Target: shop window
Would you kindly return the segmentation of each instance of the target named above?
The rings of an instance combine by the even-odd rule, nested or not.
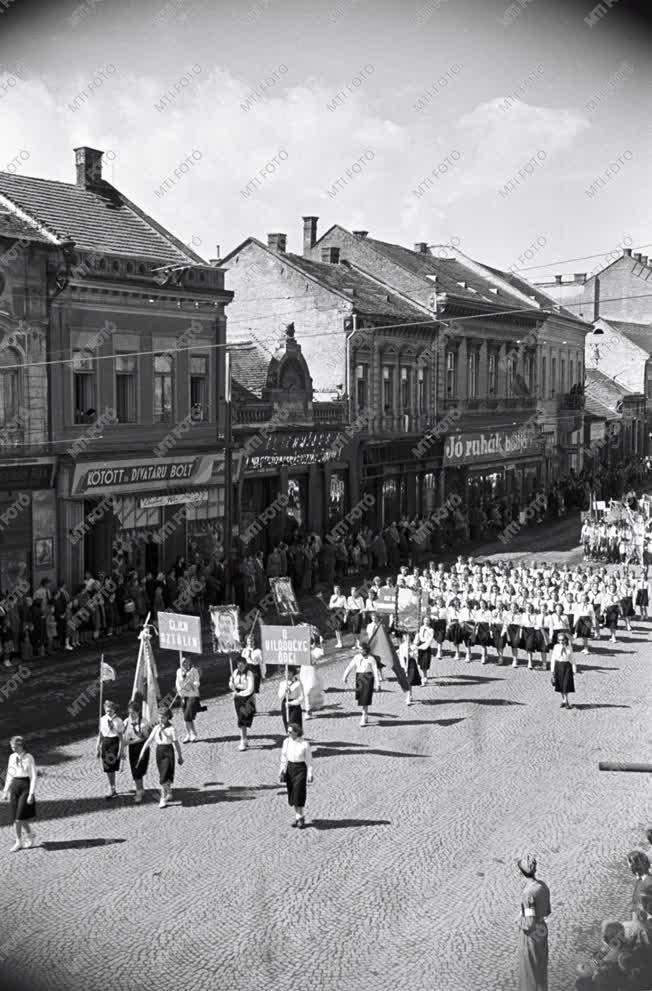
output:
[[[356,404],[357,412],[362,412],[367,408],[368,400],[368,365],[359,363],[356,367]]]
[[[196,421],[204,421],[208,420],[209,405],[208,400],[208,356],[191,356],[190,363],[190,392],[191,418]]]
[[[496,394],[497,386],[497,357],[494,351],[494,353],[489,354],[488,361],[488,392],[490,396],[494,396]]]
[[[399,495],[397,482],[395,478],[384,479],[382,486],[382,524],[387,525],[392,522],[398,520],[399,500]]]
[[[3,352],[0,363],[4,366],[0,371],[0,429],[18,429],[22,424],[22,419],[20,414],[21,398],[20,393],[21,379],[20,360],[17,352],[10,348]]]
[[[333,472],[330,477],[329,499],[328,512],[328,522],[329,528],[332,528],[343,519],[345,507],[345,483],[343,474]]]
[[[467,359],[467,379],[468,399],[474,399],[477,397],[477,383],[478,361],[478,355],[475,350],[471,350],[468,354]]]
[[[402,412],[409,414],[410,410],[411,397],[410,380],[410,373],[408,367],[402,367],[400,371],[401,379],[401,396],[400,394],[401,408]]]
[[[448,398],[455,398],[457,393],[457,353],[451,349],[446,352],[446,393]]]
[[[117,354],[115,358],[115,375],[116,409],[118,423],[132,423],[136,422],[137,369],[136,365],[137,359],[134,355],[123,355]]]
[[[422,486],[422,495],[421,516],[429,516],[434,512],[436,503],[436,478],[434,473],[427,473],[423,475]]]
[[[74,422],[78,424],[90,422],[95,412],[97,383],[95,360],[86,349],[75,349],[72,356],[73,366],[73,381]]]
[[[305,508],[301,480],[289,478],[288,481],[288,492],[287,515],[295,521],[297,527],[300,527],[305,517]]]
[[[170,422],[173,417],[173,359],[169,354],[155,355],[154,360],[154,422]]]
[[[507,397],[512,397],[514,394],[514,388],[516,369],[516,360],[513,356],[507,357],[506,374]]]

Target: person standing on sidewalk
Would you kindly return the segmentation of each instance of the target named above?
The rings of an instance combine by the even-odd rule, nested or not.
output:
[[[561,631],[558,636],[558,643],[552,648],[551,661],[551,682],[556,692],[562,695],[561,707],[571,710],[571,706],[568,700],[568,695],[575,692],[574,679],[576,668],[573,662],[573,656],[567,632]]]
[[[158,808],[165,808],[168,804],[172,797],[172,786],[175,774],[175,749],[179,764],[183,766],[183,758],[180,744],[171,720],[171,712],[167,707],[161,706],[158,711],[159,722],[152,730],[141,750],[139,762],[143,761],[152,744],[156,744],[155,756],[159,774],[160,790],[161,796]]]
[[[545,920],[551,913],[550,892],[546,884],[536,878],[537,860],[533,855],[527,854],[516,861],[521,874],[527,879],[521,894],[518,958],[518,991],[548,991],[548,928]]]
[[[175,692],[181,697],[186,734],[182,742],[186,743],[197,741],[195,721],[199,708],[200,684],[200,676],[198,670],[187,657],[182,656],[180,666],[176,674]]]
[[[380,686],[379,673],[376,661],[370,650],[368,643],[363,643],[346,668],[343,677],[343,683],[346,684],[350,672],[355,671],[356,681],[355,696],[358,704],[362,710],[360,726],[368,726],[368,709],[372,702],[374,690],[378,691]]]
[[[14,827],[16,839],[10,852],[16,852],[24,847],[32,847],[35,837],[31,824],[36,815],[35,793],[37,774],[34,758],[25,750],[23,736],[13,736],[10,741],[12,753],[9,759],[3,792],[3,799],[9,798],[11,805],[11,816]],[[23,840],[23,831],[26,835]]]
[[[96,750],[97,757],[101,758],[103,771],[107,774],[108,783],[106,795],[107,800],[111,799],[116,796],[115,778],[116,772],[120,769],[120,765],[123,755],[123,742],[124,725],[122,720],[117,715],[115,703],[107,699],[104,703],[104,714],[101,718]]]
[[[142,720],[140,705],[136,702],[130,702],[128,706],[128,715],[124,725],[123,746],[126,747],[131,771],[135,786],[135,803],[140,805],[144,796],[143,780],[147,772],[149,763],[149,749],[140,760],[143,746],[152,730],[151,726]]]
[[[292,827],[301,829],[305,827],[304,809],[306,804],[307,790],[307,784],[311,784],[313,780],[313,772],[311,748],[307,741],[303,739],[303,728],[292,721],[287,728],[288,735],[283,743],[281,755],[279,782],[286,785],[289,805],[294,808],[295,820],[291,823]]]
[[[229,683],[229,687],[233,694],[234,705],[237,717],[238,727],[240,731],[241,739],[238,750],[245,751],[248,747],[247,734],[252,725],[256,712],[254,690],[255,686],[253,673],[248,669],[245,659],[241,656],[237,661],[236,670],[232,673]]]

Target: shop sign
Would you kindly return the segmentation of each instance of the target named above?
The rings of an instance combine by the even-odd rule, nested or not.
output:
[[[244,448],[252,450],[247,457],[247,468],[256,470],[284,466],[294,466],[319,464],[338,459],[341,448],[337,448],[337,442],[344,436],[336,431],[323,431],[307,430],[302,433],[276,433],[268,435],[260,444],[256,444],[256,437],[245,443]]]
[[[21,489],[46,489],[51,487],[53,479],[54,467],[54,461],[48,462],[36,462],[5,465],[0,465],[0,487],[4,490]]]
[[[71,491],[73,495],[92,495],[103,492],[118,492],[136,489],[145,490],[164,490],[172,486],[178,487],[184,484],[205,485],[210,483],[215,459],[215,455],[183,458],[162,458],[147,460],[134,459],[109,462],[105,461],[101,462],[82,463],[75,466]]]
[[[142,497],[139,501],[139,508],[146,509],[179,504],[199,504],[208,502],[209,493],[207,489],[194,492],[184,492],[158,496]]]
[[[590,442],[600,441],[604,438],[605,432],[605,421],[600,421],[590,423]]]
[[[263,660],[266,665],[293,666],[308,665],[312,664],[310,646],[310,626],[306,624],[294,626],[269,626],[261,624],[261,647]]]
[[[201,622],[200,617],[173,613],[158,612],[158,620],[159,642],[161,648],[188,652],[188,653],[202,654]]]
[[[506,430],[466,433],[447,437],[444,449],[444,464],[455,466],[475,462],[501,460],[507,457],[533,455],[541,453],[540,438],[524,426],[521,430],[510,431]]]

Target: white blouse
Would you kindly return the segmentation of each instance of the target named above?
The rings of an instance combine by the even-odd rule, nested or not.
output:
[[[304,738],[293,739],[288,736],[283,743],[281,755],[281,771],[285,771],[287,767],[288,762],[295,763],[305,763],[310,774],[312,777],[312,757],[310,745]]]
[[[100,732],[102,737],[107,738],[114,738],[122,736],[124,729],[124,722],[117,716],[110,717],[106,714],[101,717],[100,724]]]
[[[186,671],[182,668],[178,669],[176,675],[176,691],[182,697],[187,697],[191,698],[199,696],[200,682],[199,671],[193,666]]]
[[[35,780],[36,776],[36,769],[34,760],[31,754],[27,753],[20,754],[12,753],[9,758],[5,786],[5,790],[7,789],[11,779],[16,778],[26,778]]]
[[[153,735],[153,742],[158,745],[174,744],[177,740],[176,730],[171,724],[170,726],[164,727],[158,726],[154,728]]]

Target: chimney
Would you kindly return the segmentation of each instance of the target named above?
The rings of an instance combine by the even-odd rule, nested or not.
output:
[[[560,275],[555,275],[555,282],[557,285],[561,285],[563,280],[563,276],[559,274]]]
[[[221,263],[221,257],[220,246],[218,243],[216,246],[216,257],[212,258],[209,258],[209,264],[213,266],[219,266]]]
[[[268,247],[272,250],[284,253],[286,251],[287,235],[283,233],[268,233]]]
[[[304,257],[308,257],[311,250],[315,245],[317,238],[317,231],[318,217],[314,216],[306,216],[302,218],[303,220],[303,253]]]
[[[77,186],[84,189],[89,189],[102,183],[102,158],[104,153],[99,150],[84,146],[84,147],[75,148],[76,182]]]
[[[339,264],[340,258],[340,251],[339,247],[327,247],[321,249],[321,262],[328,264]]]
[[[630,248],[623,248],[623,257],[631,257],[632,255],[632,249]]]
[[[428,252],[428,244],[425,242],[416,242],[414,245],[414,250],[416,253],[425,254]]]
[[[361,238],[365,238],[367,237],[369,232],[365,230],[359,230],[357,231],[353,231],[352,233],[356,236]]]
[[[588,273],[575,273],[574,276],[574,281],[577,283],[583,283],[586,279],[586,274]]]
[[[648,256],[642,254],[641,257],[641,264],[647,266],[648,262]]]
[[[639,262],[640,262],[641,258],[641,254],[640,252],[637,252],[633,253],[633,258]]]

